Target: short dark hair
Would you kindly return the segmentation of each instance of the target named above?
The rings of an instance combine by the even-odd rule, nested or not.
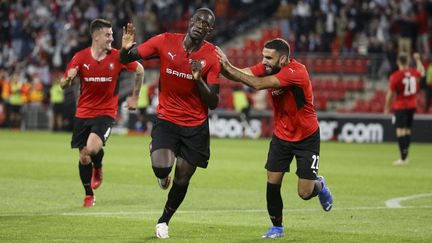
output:
[[[112,28],[111,22],[107,20],[103,19],[95,19],[91,22],[90,27],[90,34],[92,35],[94,32],[103,28]]]
[[[194,14],[194,15],[201,11],[206,12],[212,16],[213,22],[213,26],[215,21],[215,16],[212,10],[208,8],[204,7],[201,8],[197,9]]]
[[[398,56],[398,60],[401,64],[405,66],[408,65],[408,54],[406,53],[400,53]]]
[[[268,49],[273,49],[277,51],[279,53],[285,55],[290,56],[290,48],[288,43],[284,40],[280,38],[276,38],[265,43],[264,47]]]

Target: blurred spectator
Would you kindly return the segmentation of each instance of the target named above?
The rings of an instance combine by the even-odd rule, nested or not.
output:
[[[143,132],[147,132],[151,131],[151,122],[149,122],[147,115],[147,109],[149,105],[149,85],[145,83],[143,83],[140,90],[140,95],[138,101],[137,107],[138,111],[138,120],[136,126],[135,124],[136,130]]]
[[[246,118],[249,116],[250,106],[246,92],[241,88],[237,87],[235,87],[233,93],[233,106],[236,112],[240,113],[241,114]]]
[[[281,37],[286,40],[288,39],[291,29],[290,25],[290,21],[292,17],[293,8],[292,3],[288,3],[287,0],[282,0],[276,12],[275,16],[278,21],[278,24],[281,31],[282,35]]]
[[[405,15],[401,14],[401,18],[399,19],[397,23],[399,26],[400,31],[399,33],[400,35],[398,43],[398,52],[401,53],[406,53],[410,54],[412,50],[413,43],[415,43],[416,35],[416,30],[415,17],[413,12],[412,11],[408,11]]]
[[[50,101],[52,108],[51,124],[52,131],[56,132],[57,131],[62,131],[64,127],[63,125],[64,117],[63,113],[64,109],[64,91],[60,86],[61,73],[58,73],[54,76],[52,84],[50,88]]]
[[[432,58],[429,60],[430,62],[427,68],[426,75],[426,99],[425,108],[425,112],[427,112],[429,111],[432,100]]]
[[[0,114],[1,118],[0,119],[0,125],[8,125],[8,119],[9,103],[10,89],[10,85],[8,73],[4,70],[0,68],[0,87],[1,93],[0,91],[1,96],[0,97],[0,110],[1,108]]]
[[[9,117],[10,127],[15,128],[19,128],[21,124],[21,109],[23,105],[27,102],[27,88],[23,81],[18,72],[15,72],[12,76],[10,82],[10,91],[9,100],[10,108]]]
[[[257,112],[264,111],[268,109],[267,105],[267,101],[268,95],[266,90],[257,90],[252,96],[252,110]]]
[[[429,55],[430,50],[429,45],[429,37],[428,33],[429,29],[429,15],[425,8],[425,3],[422,1],[417,1],[415,6],[416,18],[416,23],[418,27],[418,31],[417,48],[418,51],[427,55]]]

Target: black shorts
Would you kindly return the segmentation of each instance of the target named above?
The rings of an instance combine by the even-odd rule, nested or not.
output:
[[[63,103],[54,103],[53,106],[53,111],[54,115],[62,115],[63,113],[64,108],[63,107]]]
[[[296,173],[299,178],[306,179],[315,180],[317,176],[319,164],[320,142],[320,133],[318,128],[317,131],[302,141],[292,142],[285,141],[273,135],[268,154],[267,161],[265,167],[268,171],[275,172],[290,172],[290,165],[295,155],[297,164],[297,169]]]
[[[414,116],[416,109],[404,109],[400,110],[395,110],[393,119],[392,121],[396,128],[411,128]]]
[[[102,141],[104,146],[110,135],[112,127],[114,123],[114,119],[109,116],[101,116],[93,118],[80,118],[74,117],[74,124],[71,145],[72,148],[82,148],[86,146],[88,137],[89,137],[90,133],[95,133],[100,137]]]
[[[174,152],[175,155],[184,159],[191,165],[203,168],[207,168],[210,155],[210,142],[209,125],[207,120],[201,125],[189,127],[177,125],[171,122],[162,119],[156,118],[154,124],[151,135],[152,139],[150,146],[150,152],[160,149],[169,149]]]

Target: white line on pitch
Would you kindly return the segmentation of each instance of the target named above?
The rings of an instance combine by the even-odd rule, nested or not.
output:
[[[432,193],[429,193],[425,194],[417,194],[404,197],[394,198],[390,199],[385,202],[386,207],[391,208],[404,208],[407,206],[403,206],[400,204],[402,201],[406,201],[418,198],[425,197],[432,197]]]
[[[112,217],[125,216],[152,215],[157,215],[161,213],[161,211],[156,211],[152,210],[150,211],[128,212],[124,211],[112,212],[89,212],[49,213],[20,213],[0,214],[0,217],[30,217],[53,216],[94,216],[107,217],[114,216]],[[239,209],[237,210],[192,210],[178,211],[177,214],[190,214],[213,213],[217,214],[226,213],[265,213],[268,211],[264,209]],[[391,208],[385,207],[362,207],[340,208],[335,207],[331,210],[338,211],[347,211],[370,210],[387,210]],[[284,211],[289,212],[321,211],[323,209],[314,208],[309,209],[284,209]],[[405,206],[401,209],[409,209],[432,208],[432,206]]]

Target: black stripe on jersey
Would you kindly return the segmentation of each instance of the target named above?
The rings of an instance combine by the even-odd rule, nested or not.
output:
[[[297,86],[292,86],[290,89],[290,90],[293,94],[296,103],[297,109],[298,110],[299,110],[304,106],[306,102],[304,93],[302,88],[301,88]]]

